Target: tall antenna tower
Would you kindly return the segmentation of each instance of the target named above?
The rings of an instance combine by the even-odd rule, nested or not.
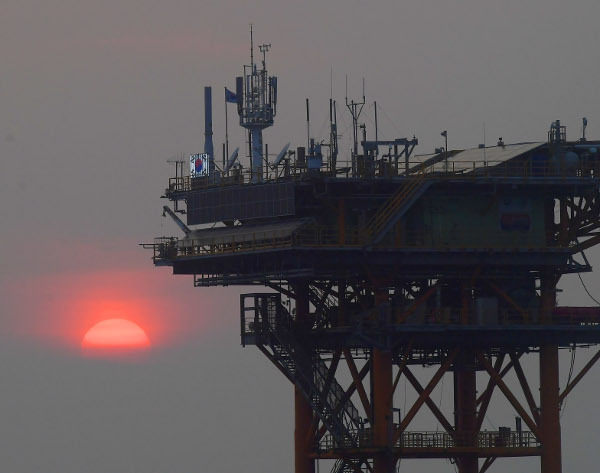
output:
[[[263,56],[260,70],[254,62],[254,52],[253,31],[251,25],[251,52],[250,65],[244,65],[244,76],[236,78],[236,92],[238,103],[238,111],[240,119],[240,125],[249,131],[251,170],[251,183],[259,183],[262,179],[263,155],[263,145],[262,130],[273,125],[276,113],[277,93],[277,78],[273,76],[268,76],[266,65],[266,55],[270,48],[271,44],[263,44],[258,47]]]

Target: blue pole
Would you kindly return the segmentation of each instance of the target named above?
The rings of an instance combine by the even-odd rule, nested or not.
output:
[[[205,138],[204,153],[208,154],[209,158],[209,175],[213,176],[214,172],[214,155],[212,135],[213,135],[212,128],[212,91],[211,87],[205,87],[204,90],[205,119]]]
[[[259,183],[262,179],[262,148],[263,144],[262,137],[262,130],[259,128],[251,128],[252,154],[252,176],[251,183]]]

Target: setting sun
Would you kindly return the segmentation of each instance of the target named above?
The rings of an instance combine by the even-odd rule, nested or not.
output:
[[[146,333],[140,326],[133,322],[122,318],[110,318],[97,323],[86,332],[81,343],[83,349],[108,349],[112,348],[123,349],[141,349],[150,347],[150,341]]]

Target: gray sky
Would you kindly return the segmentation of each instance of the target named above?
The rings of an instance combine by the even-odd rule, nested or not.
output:
[[[578,138],[582,116],[589,118],[589,137],[600,138],[600,49],[600,4],[597,0],[409,1],[173,1],[2,0],[0,7],[0,212],[2,223],[0,254],[0,377],[4,383],[0,399],[0,463],[4,471],[30,473],[183,472],[292,471],[292,387],[255,349],[239,347],[237,290],[194,289],[190,278],[169,276],[169,271],[152,268],[149,255],[136,246],[158,235],[178,233],[174,224],[160,217],[161,194],[173,169],[164,161],[173,154],[202,151],[203,135],[202,86],[214,85],[215,146],[218,150],[224,135],[221,87],[232,87],[249,55],[248,24],[254,22],[256,41],[273,43],[267,65],[280,79],[280,101],[276,125],[264,135],[272,150],[305,142],[304,99],[310,97],[314,134],[324,133],[332,70],[334,97],[343,102],[345,74],[349,75],[349,96],[361,96],[361,78],[365,76],[367,100],[381,105],[380,137],[418,136],[420,154],[443,144],[440,132],[447,128],[451,149],[481,144],[485,125],[487,143],[544,140],[551,120],[560,119],[568,126],[568,138]],[[138,311],[156,348],[144,363],[122,364],[81,358],[78,349],[79,339],[101,310],[99,303]],[[594,471],[598,454],[600,421],[593,412],[600,374],[596,369],[574,392],[563,417],[564,471]],[[575,279],[562,282],[561,304],[593,305]],[[414,473],[452,471],[453,467],[442,462],[411,463]],[[533,471],[538,462],[498,462],[491,470]],[[487,427],[514,424],[506,406],[499,404]],[[231,120],[232,145],[243,145],[243,134]],[[600,276],[584,275],[590,289],[599,294]],[[451,389],[434,393],[449,409]],[[434,428],[425,417],[416,419],[415,427]],[[600,251],[588,253],[593,265],[600,263]],[[369,127],[373,108],[364,111]],[[589,356],[579,354],[578,367]]]

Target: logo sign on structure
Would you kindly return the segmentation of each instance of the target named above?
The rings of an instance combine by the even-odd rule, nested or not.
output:
[[[190,176],[193,178],[197,177],[208,176],[209,172],[209,156],[206,152],[201,154],[196,154],[190,155]]]

